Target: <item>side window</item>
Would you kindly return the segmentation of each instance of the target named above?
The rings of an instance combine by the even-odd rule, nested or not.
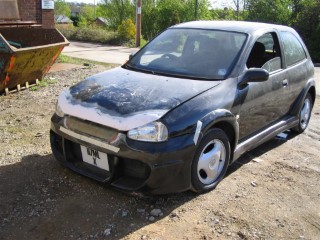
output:
[[[303,60],[306,59],[306,54],[300,42],[292,33],[288,32],[281,32],[281,36],[283,41],[284,49],[284,53],[287,65],[288,66],[290,66]]]
[[[276,33],[272,32],[271,33],[267,33],[261,36],[255,43],[249,55],[247,62],[247,67],[250,68],[261,68],[265,69],[269,72],[273,72],[278,70],[282,68],[281,63],[281,55],[279,43]]]

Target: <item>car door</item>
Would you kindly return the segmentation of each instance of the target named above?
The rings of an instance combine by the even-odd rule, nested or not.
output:
[[[244,89],[239,89],[239,93],[242,97],[239,115],[239,137],[241,141],[247,138],[271,124],[285,115],[288,104],[285,97],[288,95],[288,74],[286,70],[283,66],[283,59],[278,36],[276,32],[270,32],[259,37],[253,46],[248,58],[247,63],[247,68],[261,68],[266,69],[269,73],[269,79],[264,82],[250,82]]]

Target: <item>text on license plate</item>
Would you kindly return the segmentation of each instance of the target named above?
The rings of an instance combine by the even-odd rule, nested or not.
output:
[[[81,150],[83,161],[87,163],[95,166],[102,169],[109,171],[108,157],[107,154],[84,146],[81,146]]]

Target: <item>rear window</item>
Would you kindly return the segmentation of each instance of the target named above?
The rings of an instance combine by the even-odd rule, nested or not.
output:
[[[284,47],[284,53],[287,65],[288,66],[294,65],[295,64],[306,59],[306,54],[304,50],[302,45],[295,35],[289,32],[281,32],[281,35]]]

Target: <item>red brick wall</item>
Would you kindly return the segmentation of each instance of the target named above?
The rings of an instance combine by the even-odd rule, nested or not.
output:
[[[55,28],[54,19],[54,10],[42,10],[42,22],[43,28]]]
[[[41,7],[41,0],[18,0],[19,9],[20,17],[22,21],[36,21],[38,25],[39,24],[42,24],[43,29],[44,28],[54,28],[54,10],[42,10]]]

